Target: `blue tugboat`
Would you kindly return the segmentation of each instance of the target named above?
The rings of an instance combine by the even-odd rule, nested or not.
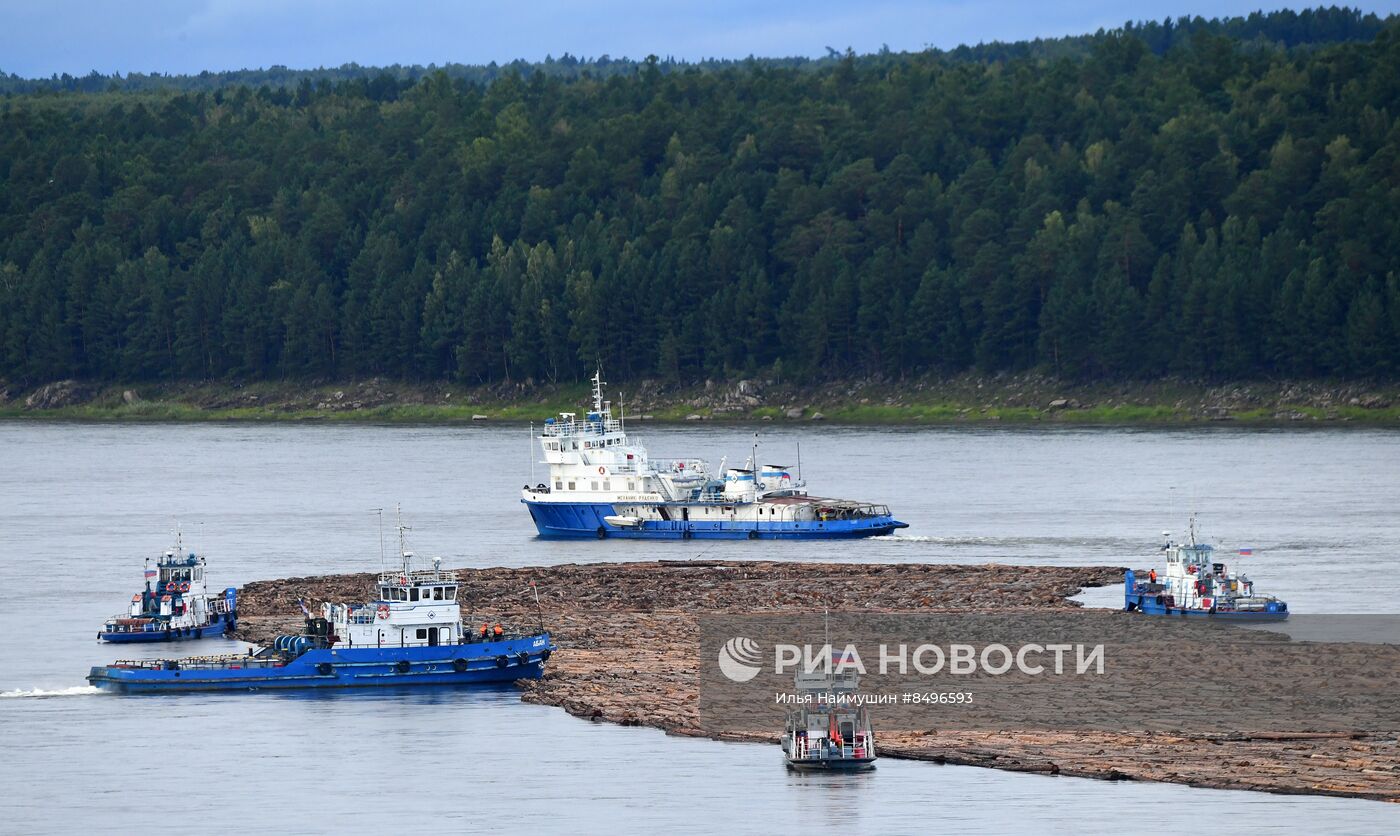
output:
[[[378,576],[377,600],[362,604],[324,603],[321,615],[314,617],[303,607],[307,626],[301,634],[277,636],[270,646],[240,655],[201,656],[178,659],[120,661],[92,668],[86,680],[100,689],[123,693],[407,686],[414,685],[470,685],[540,678],[553,648],[548,632],[509,632],[500,624],[470,634],[462,625],[456,573],[440,569],[440,559],[434,559],[432,569],[412,569],[413,554],[401,548],[402,568]]]
[[[98,635],[99,640],[116,643],[179,641],[219,636],[236,626],[237,611],[236,592],[232,587],[211,595],[207,590],[205,558],[185,551],[178,531],[175,548],[164,552],[153,567],[148,557],[144,567],[145,588],[133,595],[128,610],[109,618]]]
[[[1228,571],[1224,562],[1217,562],[1213,546],[1196,542],[1196,525],[1194,515],[1191,519],[1189,542],[1185,544],[1173,543],[1165,532],[1166,542],[1161,548],[1167,559],[1165,572],[1158,577],[1155,569],[1143,580],[1130,569],[1125,576],[1125,610],[1129,612],[1242,622],[1276,622],[1288,619],[1287,603],[1274,597],[1257,594],[1252,581],[1246,576]]]
[[[727,469],[722,461],[716,476],[702,459],[653,460],[644,446],[628,438],[622,418],[614,419],[609,401],[603,400],[601,377],[594,374],[592,409],[581,419],[574,412],[547,419],[539,439],[551,481],[523,488],[521,500],[529,511],[541,536],[554,538],[721,539],[830,539],[887,535],[908,525],[895,519],[886,505],[811,496],[785,465],[758,464],[757,447],[744,467]]]

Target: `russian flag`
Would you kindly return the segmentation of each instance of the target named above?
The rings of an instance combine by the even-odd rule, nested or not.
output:
[[[1253,552],[1253,548],[1240,548],[1237,553],[1242,556],[1252,556]]]
[[[146,579],[150,579],[156,577],[158,573],[157,570],[151,569],[146,569],[144,573]]]

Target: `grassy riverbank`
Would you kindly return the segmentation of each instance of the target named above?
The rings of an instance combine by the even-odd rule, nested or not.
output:
[[[1037,375],[907,380],[802,385],[764,379],[682,385],[643,381],[608,388],[608,395],[623,405],[629,418],[657,421],[798,422],[826,421],[853,424],[1061,423],[1065,424],[1330,423],[1400,425],[1400,385],[1301,381],[1210,384],[1176,380],[1124,383],[1075,383]],[[473,387],[373,379],[340,383],[310,382],[108,384],[62,381],[26,389],[0,384],[0,418],[120,421],[342,421],[425,423],[462,423],[489,421],[537,421],[561,411],[579,411],[590,398],[587,385],[513,384]]]

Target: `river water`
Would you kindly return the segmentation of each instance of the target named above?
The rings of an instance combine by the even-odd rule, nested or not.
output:
[[[105,648],[94,641],[95,628],[140,586],[141,559],[166,548],[177,519],[189,545],[208,554],[212,584],[379,568],[378,509],[402,504],[413,548],[454,567],[669,558],[1153,565],[1163,529],[1181,534],[1190,508],[1199,511],[1203,535],[1229,553],[1251,546],[1242,568],[1297,612],[1400,613],[1400,432],[1368,429],[878,429],[807,425],[633,427],[655,456],[746,457],[757,429],[763,463],[798,464],[813,493],[885,502],[910,526],[899,536],[847,543],[539,541],[517,495],[521,484],[539,482],[525,426],[141,425],[0,422],[0,720],[7,742],[0,766],[0,832],[127,831],[174,822],[212,822],[250,832],[404,828],[443,832],[507,829],[537,832],[795,832],[830,827],[859,832],[1180,832],[1185,821],[1231,820],[1262,829],[1384,833],[1400,831],[1400,807],[1370,802],[1093,781],[884,760],[873,774],[803,777],[783,770],[776,747],[671,738],[653,730],[599,725],[519,702],[513,690],[392,692],[303,696],[198,695],[133,699],[91,694],[81,680],[88,667],[115,657],[170,652]],[[213,639],[179,652],[215,652],[242,645]]]

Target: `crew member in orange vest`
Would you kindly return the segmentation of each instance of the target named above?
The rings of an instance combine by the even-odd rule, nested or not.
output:
[[[503,629],[501,624],[497,623],[493,629],[494,638],[498,639],[502,638],[503,634]]]
[[[1151,583],[1156,583],[1157,579],[1157,575],[1155,569],[1151,569],[1149,575],[1149,579]]]
[[[488,635],[489,627],[487,623],[482,623],[480,629],[480,638],[484,641]]]

